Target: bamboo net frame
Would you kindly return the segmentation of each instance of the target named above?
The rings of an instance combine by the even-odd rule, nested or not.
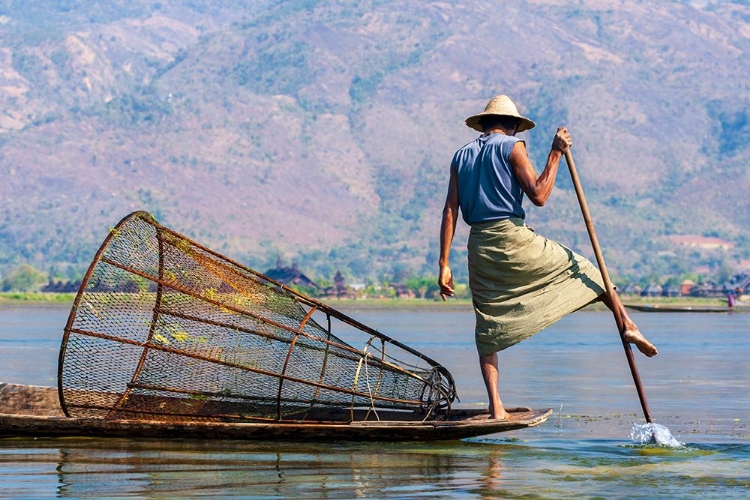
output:
[[[372,419],[382,409],[416,412],[426,419],[443,418],[455,397],[454,379],[446,369],[428,357],[318,301],[302,295],[159,224],[148,212],[130,213],[113,228],[98,251],[77,294],[63,335],[58,368],[58,388],[62,408],[67,416],[114,419],[233,421],[303,421]],[[332,332],[334,321],[365,334],[367,341],[359,348],[351,346]],[[315,318],[325,318],[323,327]]]

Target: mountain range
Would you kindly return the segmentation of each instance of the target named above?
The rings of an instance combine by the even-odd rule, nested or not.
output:
[[[749,95],[750,3],[746,0],[693,2],[634,0],[424,2],[412,0],[236,0],[230,3],[205,0],[38,0],[23,2],[0,2],[0,275],[28,263],[54,276],[73,278],[81,276],[110,227],[133,210],[149,210],[161,223],[261,272],[278,261],[294,262],[314,278],[330,280],[339,269],[351,280],[398,280],[411,275],[436,274],[439,228],[452,153],[477,135],[462,123],[497,94],[508,94],[538,127],[522,134],[538,172],[543,167],[556,127],[567,126],[574,137],[573,153],[610,272],[621,281],[704,272],[728,272],[750,263],[750,152]],[[527,207],[527,224],[589,256],[593,255],[568,174],[561,165],[555,192],[543,208]],[[457,277],[465,278],[465,225],[460,225],[453,251]],[[730,245],[710,248],[678,243],[692,236],[718,238]]]

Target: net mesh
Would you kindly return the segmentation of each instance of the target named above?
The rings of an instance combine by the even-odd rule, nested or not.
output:
[[[159,224],[149,213],[137,211],[124,219],[110,232],[91,265],[72,308],[61,346],[58,379],[61,404],[67,416],[115,419],[237,421],[348,420],[377,417],[378,408],[423,413],[425,420],[445,415],[456,395],[452,377],[445,368],[418,352],[313,299],[305,297]],[[354,348],[331,332],[334,322],[364,334],[364,344]]]

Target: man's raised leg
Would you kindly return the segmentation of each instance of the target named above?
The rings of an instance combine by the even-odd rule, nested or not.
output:
[[[612,303],[606,293],[601,295],[600,298],[615,315],[619,315],[623,321],[624,331],[620,331],[621,335],[626,342],[636,345],[640,352],[649,357],[655,356],[658,352],[657,348],[649,341],[645,337],[640,331],[638,327],[629,316],[626,309],[619,298],[616,292],[614,294],[614,303]]]

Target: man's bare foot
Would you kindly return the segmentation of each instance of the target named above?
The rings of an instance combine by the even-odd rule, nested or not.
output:
[[[501,408],[500,411],[496,412],[492,409],[490,409],[490,419],[503,420],[507,420],[510,418],[510,414],[503,409],[505,408]]]
[[[642,334],[636,326],[626,329],[622,336],[625,341],[630,344],[635,344],[639,351],[648,357],[652,357],[658,354],[657,348],[642,335]]]

